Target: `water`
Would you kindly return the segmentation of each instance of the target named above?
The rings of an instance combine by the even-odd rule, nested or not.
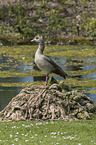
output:
[[[11,99],[17,95],[20,91],[22,88],[23,87],[0,87],[0,110],[3,110],[11,100]]]
[[[84,61],[82,61],[74,59],[68,59],[61,57],[52,57],[52,59],[66,71],[83,71],[92,70],[96,70],[96,59],[92,58],[88,59]],[[15,72],[14,73],[18,71],[18,72],[22,72],[24,73],[28,72],[33,69],[33,66],[34,66],[34,69],[38,70],[37,67],[33,65],[34,63],[35,62],[28,63],[24,63],[17,61],[19,60],[14,60],[14,58],[2,55],[0,57],[0,71],[2,72],[6,70],[11,71]],[[0,110],[1,110],[9,103],[11,99],[19,93],[22,88],[23,87],[4,87],[0,86]],[[29,76],[25,77],[10,77],[0,78],[0,83],[18,83],[22,82],[21,83],[37,81],[45,81],[45,76]],[[90,78],[92,80],[96,80],[96,74],[95,72],[93,73],[89,73],[88,75],[84,75],[74,76],[78,79],[83,80],[85,78]],[[96,104],[96,94],[92,93],[87,93],[89,97],[91,97],[95,102]],[[62,80],[62,77],[58,76],[54,76],[56,80]],[[94,90],[94,88],[90,88],[90,90]],[[79,63],[82,62],[83,62],[83,65]],[[72,65],[67,65],[68,63]],[[89,63],[92,62],[92,64]],[[88,91],[87,89],[86,92]],[[70,62],[72,63],[69,63]]]

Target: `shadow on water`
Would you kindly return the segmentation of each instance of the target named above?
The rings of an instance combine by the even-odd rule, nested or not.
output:
[[[92,93],[84,93],[93,100],[94,100],[94,101],[96,105],[96,94]]]
[[[6,107],[13,97],[14,97],[19,93],[22,88],[23,87],[1,87],[0,85],[0,110],[4,109],[4,107]]]
[[[84,66],[81,64],[79,63],[83,63],[83,61],[75,59],[68,59],[67,62],[68,63],[70,64],[67,66],[67,70],[70,71],[81,71],[82,70]],[[71,65],[70,63],[71,61]]]
[[[51,57],[57,64],[61,66],[64,71],[78,71],[95,70],[96,68],[96,59],[92,58],[88,59],[84,61],[75,59],[68,59],[61,57]],[[34,62],[30,63],[26,63],[20,62],[11,57],[3,56],[5,55],[0,55],[0,71],[4,71],[7,70],[15,72],[19,71],[24,73],[28,72],[34,68],[34,69],[39,71],[39,70],[35,64],[34,66]],[[11,99],[19,93],[22,88],[23,87],[0,87],[0,110],[1,110],[8,104]],[[23,83],[37,81],[45,81],[45,76],[30,76],[26,77],[12,77],[0,78],[0,83]],[[93,80],[96,80],[96,73],[90,73],[92,74],[85,75],[81,75],[73,76],[77,79],[83,80],[85,78],[89,78]],[[95,102],[96,104],[96,94],[92,93],[87,93],[89,97],[91,97]],[[54,76],[56,80],[62,80],[62,77],[58,76]],[[89,63],[92,62],[92,64]]]
[[[0,78],[0,83],[7,83],[5,82],[10,83],[15,83],[13,82],[18,83],[24,83],[36,81],[45,81],[46,77],[47,76],[33,76],[35,77],[31,76],[27,76],[29,77],[10,77],[4,78]]]
[[[96,104],[96,94],[92,93],[87,93],[87,91],[91,91],[94,90],[92,91],[96,90],[96,88],[92,88],[90,89],[91,88],[87,89],[85,94],[92,99],[93,99]]]

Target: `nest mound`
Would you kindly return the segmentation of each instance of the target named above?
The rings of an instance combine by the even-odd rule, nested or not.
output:
[[[45,88],[40,88],[36,86],[30,85],[24,89],[15,97],[11,100],[9,104],[0,112],[0,119],[1,121],[12,120],[38,120],[59,119],[67,120],[72,119],[78,120],[76,119],[90,119],[93,114],[96,113],[96,105],[93,100],[92,100],[88,97],[82,92],[78,90],[74,89],[70,89],[67,85],[66,86],[62,80],[59,84],[56,83],[49,85]]]

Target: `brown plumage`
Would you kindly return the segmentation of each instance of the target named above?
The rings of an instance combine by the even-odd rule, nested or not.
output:
[[[54,73],[59,75],[65,79],[68,75],[63,71],[61,67],[56,64],[51,58],[44,56],[44,59],[48,61],[51,65],[54,65],[52,66],[56,69],[55,70],[51,70],[53,71],[49,73]]]

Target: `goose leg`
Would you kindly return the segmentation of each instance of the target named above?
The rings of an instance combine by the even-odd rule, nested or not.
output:
[[[46,76],[46,79],[45,86],[47,86],[48,78],[48,76]]]
[[[39,88],[43,88],[47,86],[48,78],[48,76],[46,76],[46,78],[45,85],[44,85]]]

